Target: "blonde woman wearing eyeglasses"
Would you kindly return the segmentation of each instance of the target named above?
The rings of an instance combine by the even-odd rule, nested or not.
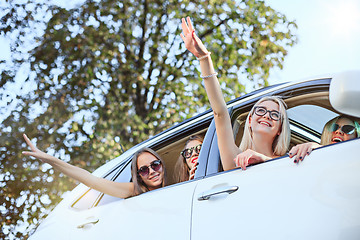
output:
[[[251,110],[246,120],[243,138],[239,148],[236,146],[233,135],[231,120],[227,110],[226,104],[223,98],[220,87],[210,54],[196,34],[193,26],[189,17],[182,19],[182,32],[180,36],[183,40],[187,49],[196,56],[200,64],[201,73],[214,115],[220,153],[223,169],[227,170],[239,167],[245,170],[248,165],[263,162],[283,155],[287,152],[290,140],[290,132],[289,123],[286,111],[286,104],[278,97],[266,97],[259,100]]]
[[[175,174],[176,182],[181,182],[190,180],[194,179],[195,173],[197,169],[198,161],[198,156],[199,156],[203,141],[203,137],[199,135],[194,135],[189,138],[185,144],[184,149],[182,150],[175,166]]]
[[[131,170],[133,182],[116,182],[112,181],[92,175],[90,172],[65,162],[40,150],[32,144],[28,137],[24,133],[24,139],[32,151],[24,151],[23,154],[27,156],[31,156],[51,165],[55,169],[93,189],[112,196],[122,198],[126,198],[163,187],[166,185],[166,171],[165,166],[159,155],[156,152],[149,148],[145,148],[135,153],[132,161]]]
[[[299,144],[293,147],[289,152],[290,159],[291,158],[295,157],[294,162],[297,163],[304,160],[305,157],[310,154],[312,150],[322,146],[332,144],[349,140],[360,137],[360,128],[359,119],[350,116],[344,115],[340,115],[328,121],[324,126],[322,133],[321,140],[320,144],[314,142],[310,142],[302,144]]]

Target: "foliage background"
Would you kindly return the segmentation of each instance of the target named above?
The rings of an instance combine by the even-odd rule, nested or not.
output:
[[[190,16],[200,37],[208,47],[218,72],[225,99],[229,100],[245,93],[245,85],[250,84],[256,88],[266,86],[270,68],[281,67],[288,50],[297,40],[294,34],[297,25],[261,1],[255,0],[235,1],[134,1],[130,0],[120,1],[111,0],[95,1],[88,0],[73,9],[66,9],[45,1],[8,1],[1,5],[0,34],[11,39],[12,61],[1,61],[0,98],[6,103],[0,113],[11,112],[1,123],[0,138],[0,182],[1,238],[27,238],[37,225],[60,200],[63,193],[73,188],[76,183],[38,161],[22,156],[21,152],[26,146],[21,135],[25,132],[43,150],[73,164],[91,171],[122,153],[122,148],[126,149],[207,108],[208,102],[197,68],[198,64],[184,47],[180,36],[180,18]],[[24,66],[28,69],[23,86],[24,93],[12,98],[10,94],[20,71]]]

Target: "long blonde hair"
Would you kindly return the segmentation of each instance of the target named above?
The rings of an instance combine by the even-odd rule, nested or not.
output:
[[[138,171],[137,162],[140,155],[146,152],[150,153],[151,154],[159,160],[161,161],[163,170],[163,178],[161,186],[162,187],[166,186],[167,182],[166,181],[166,168],[164,163],[159,155],[153,150],[149,148],[143,148],[134,154],[131,165],[131,168],[132,180],[134,184],[134,196],[141,194],[150,190],[149,189],[148,187],[143,181],[138,173]]]
[[[360,136],[360,127],[359,123],[360,123],[359,119],[350,116],[344,115],[340,115],[330,120],[325,124],[322,132],[321,141],[320,145],[327,145],[331,144],[332,134],[333,125],[340,119],[345,118],[353,122],[354,126],[355,126],[356,138],[359,138]]]
[[[242,140],[239,147],[242,152],[248,149],[254,150],[255,148],[252,136],[252,133],[249,122],[249,118],[254,114],[254,108],[261,103],[265,101],[273,101],[279,105],[279,111],[281,115],[281,131],[279,135],[275,137],[272,147],[274,155],[280,156],[285,155],[288,149],[290,142],[290,129],[289,122],[286,110],[287,107],[285,102],[281,98],[277,96],[266,96],[257,101],[247,116],[245,124],[244,129]]]

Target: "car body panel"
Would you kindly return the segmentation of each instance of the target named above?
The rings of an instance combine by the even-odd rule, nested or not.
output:
[[[360,156],[360,138],[329,147],[324,147],[314,150],[301,164],[294,164],[292,160],[287,157],[276,159],[270,162],[250,167],[244,171],[238,169],[221,173],[199,182],[194,195],[192,230],[192,239],[232,239],[238,236],[247,239],[344,239],[340,236],[360,236],[360,160],[352,156]],[[239,189],[231,194],[225,193],[215,195],[207,200],[198,200],[206,191],[219,189],[225,186],[235,186]]]
[[[157,190],[131,198],[108,204],[107,209],[100,210],[100,212],[106,211],[107,215],[101,214],[98,218],[95,212],[87,214],[89,219],[99,219],[99,222],[94,225],[89,229],[81,228],[83,229],[75,228],[74,236],[81,236],[85,239],[118,239],[119,235],[123,239],[144,239],[149,238],[164,239],[169,239],[169,236],[174,236],[175,239],[190,239],[190,231],[189,227],[191,219],[192,196],[196,183],[195,181],[188,185],[181,184],[162,189],[158,192]],[[116,237],[114,230],[120,234]]]

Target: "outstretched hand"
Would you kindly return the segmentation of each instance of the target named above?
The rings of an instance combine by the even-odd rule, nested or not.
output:
[[[28,145],[30,147],[31,151],[23,151],[22,153],[27,156],[31,156],[36,158],[46,163],[50,163],[52,159],[56,158],[40,150],[35,146],[34,146],[30,140],[26,135],[27,134],[23,134],[25,141]]]
[[[195,33],[195,30],[191,22],[190,17],[185,18],[182,18],[182,24],[181,24],[183,32],[180,35],[183,40],[185,44],[185,47],[198,58],[204,56],[208,54],[208,52],[206,48],[203,44],[202,42]]]

